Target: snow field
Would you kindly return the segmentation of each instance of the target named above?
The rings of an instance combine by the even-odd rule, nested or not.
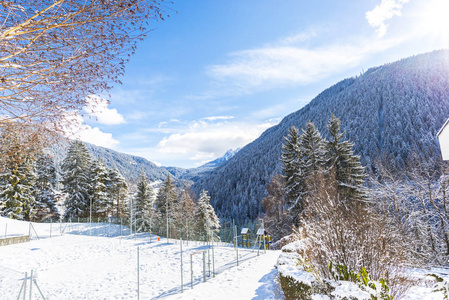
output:
[[[88,236],[89,224],[72,224],[70,234],[58,235],[53,233],[51,238],[42,238],[50,233],[50,224],[32,224],[41,239],[25,243],[0,247],[0,299],[16,299],[23,281],[24,273],[33,270],[37,273],[37,283],[47,299],[137,299],[137,248],[139,248],[140,299],[154,299],[169,297],[187,299],[187,294],[194,299],[212,299],[196,294],[200,292],[205,293],[203,286],[212,286],[209,281],[229,290],[221,292],[216,298],[225,294],[230,297],[229,292],[239,293],[240,289],[245,290],[245,278],[252,278],[256,281],[252,286],[272,284],[273,280],[258,282],[265,275],[253,270],[257,261],[267,273],[271,273],[277,256],[268,264],[261,260],[272,257],[260,251],[260,256],[257,256],[257,250],[239,248],[239,267],[236,266],[236,253],[233,247],[222,245],[214,247],[216,278],[207,277],[207,282],[203,284],[203,266],[201,253],[192,257],[194,280],[193,290],[190,291],[191,270],[190,265],[190,253],[207,249],[203,242],[183,242],[183,271],[184,293],[180,295],[181,289],[181,254],[179,241],[162,239],[158,242],[154,235],[150,244],[148,234],[139,234],[134,238],[128,236],[120,238],[120,225],[111,226],[111,238],[105,237],[109,232],[109,224],[96,225],[99,236]],[[8,233],[19,234],[24,231],[28,234],[29,223],[0,218],[0,231],[8,222]],[[33,285],[33,294],[38,299],[38,290]],[[217,293],[217,288],[211,288],[211,295]],[[270,298],[265,293],[263,299]],[[212,274],[213,268],[212,261],[210,267]],[[250,293],[255,294],[253,289]]]

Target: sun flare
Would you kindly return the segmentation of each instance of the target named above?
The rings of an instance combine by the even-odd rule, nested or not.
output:
[[[426,1],[426,7],[423,8],[421,17],[422,16],[420,24],[421,28],[425,33],[430,35],[434,38],[443,39],[447,40],[449,42],[449,0],[433,0],[431,1]]]

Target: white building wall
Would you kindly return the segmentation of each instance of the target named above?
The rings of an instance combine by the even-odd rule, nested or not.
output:
[[[443,130],[438,137],[439,139],[440,146],[443,160],[449,160],[449,123]]]

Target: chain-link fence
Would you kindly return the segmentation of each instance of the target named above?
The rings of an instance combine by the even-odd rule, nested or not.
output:
[[[98,219],[92,221],[77,218],[65,222],[31,223],[14,221],[0,222],[0,230],[6,236],[30,235],[32,242],[4,247],[0,247],[0,299],[21,299],[26,296],[28,300],[31,291],[33,299],[38,299],[43,295],[48,299],[135,299],[139,296],[143,299],[161,298],[190,288],[246,260],[257,256],[258,252],[251,248],[235,248],[236,240],[240,246],[237,229],[223,226],[215,235],[210,235],[209,242],[186,240],[189,232],[170,228],[168,238],[149,233],[136,232],[123,224],[124,220]],[[204,254],[196,255],[197,251]],[[182,236],[183,241],[178,240]]]

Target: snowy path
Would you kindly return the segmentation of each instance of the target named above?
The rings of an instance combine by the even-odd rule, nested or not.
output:
[[[237,267],[227,270],[217,276],[217,277],[193,287],[193,289],[185,290],[183,294],[178,294],[165,298],[170,300],[177,299],[215,299],[219,300],[238,299],[255,299],[259,300],[270,299],[281,299],[279,289],[275,282],[278,270],[273,267],[281,251],[267,251],[266,254],[261,254],[257,257],[243,262]]]

